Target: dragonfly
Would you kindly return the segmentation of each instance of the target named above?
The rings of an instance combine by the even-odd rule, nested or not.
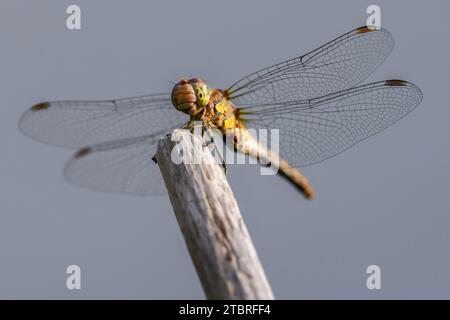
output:
[[[271,162],[277,154],[269,149],[262,149],[247,129],[279,129],[279,151],[280,159],[277,163],[278,173],[291,182],[308,198],[313,198],[314,192],[306,178],[301,175],[299,168],[317,163],[334,156],[390,126],[416,108],[422,102],[422,92],[415,84],[402,80],[385,80],[367,84],[360,84],[381,65],[393,49],[394,41],[388,29],[363,26],[344,34],[308,53],[251,73],[224,90],[211,88],[200,78],[178,81],[170,93],[153,94],[136,97],[108,100],[95,100],[53,101],[38,103],[24,113],[19,122],[20,131],[35,139],[52,145],[79,149],[64,167],[64,176],[69,182],[91,189],[145,195],[162,194],[166,192],[160,171],[152,161],[159,138],[178,128],[186,128],[195,121],[201,121],[205,127],[218,128],[223,135],[234,134],[234,150]]]

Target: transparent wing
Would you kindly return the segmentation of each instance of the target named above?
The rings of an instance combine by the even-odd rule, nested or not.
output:
[[[390,33],[385,29],[371,29],[367,27],[362,27],[343,35],[320,47],[300,57],[295,58],[258,71],[238,81],[225,91],[238,106],[244,106],[257,103],[274,103],[313,98],[336,92],[353,87],[369,76],[388,56],[394,45],[394,41]]]
[[[169,94],[154,94],[145,96],[115,100],[95,101],[58,101],[41,103],[28,110],[21,118],[19,124],[20,129],[27,135],[42,142],[65,147],[83,147],[88,145],[140,136],[150,135],[156,132],[167,132],[187,122],[187,116],[177,110],[172,106]]]
[[[159,134],[130,138],[103,143],[80,149],[66,165],[64,171],[65,178],[70,182],[77,185],[91,189],[97,190],[128,193],[140,195],[152,195],[163,194],[166,192],[162,178],[159,169],[152,159],[156,151],[157,140],[161,135]]]
[[[399,80],[388,80],[361,86],[314,99],[283,102],[276,104],[259,104],[240,109],[241,117],[248,121],[248,127],[275,129],[279,129],[279,154],[296,167],[310,165],[334,156],[360,141],[373,135],[388,127],[406,115],[419,105],[422,99],[422,94],[419,88],[413,84]]]

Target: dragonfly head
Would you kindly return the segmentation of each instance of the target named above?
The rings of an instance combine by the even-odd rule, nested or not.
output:
[[[210,93],[208,87],[205,82],[201,79],[197,78],[192,78],[194,79],[186,80],[184,79],[178,82],[173,88],[171,98],[172,98],[172,102],[176,109],[185,113],[192,115],[196,114],[208,105],[210,98]]]

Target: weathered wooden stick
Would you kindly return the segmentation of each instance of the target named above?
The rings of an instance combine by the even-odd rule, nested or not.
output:
[[[156,158],[169,193],[170,199],[193,262],[203,287],[207,299],[274,299],[273,294],[242,217],[237,204],[222,168],[218,165],[207,148],[203,147],[199,138],[194,138],[187,130],[175,130],[171,137],[161,138],[156,154]],[[175,148],[181,144],[185,161],[179,164],[172,160],[171,154],[180,154]],[[192,155],[196,156],[197,163],[193,163]],[[183,138],[183,144],[177,143],[171,140],[181,141]]]

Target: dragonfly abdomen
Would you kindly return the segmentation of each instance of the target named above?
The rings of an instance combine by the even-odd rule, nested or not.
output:
[[[270,167],[276,171],[281,176],[286,179],[296,187],[307,199],[311,199],[314,197],[315,193],[308,181],[302,174],[287,161],[283,159],[276,153],[262,145],[250,134],[246,128],[233,130],[234,138],[234,144],[235,150],[250,156],[258,160],[260,164]]]

